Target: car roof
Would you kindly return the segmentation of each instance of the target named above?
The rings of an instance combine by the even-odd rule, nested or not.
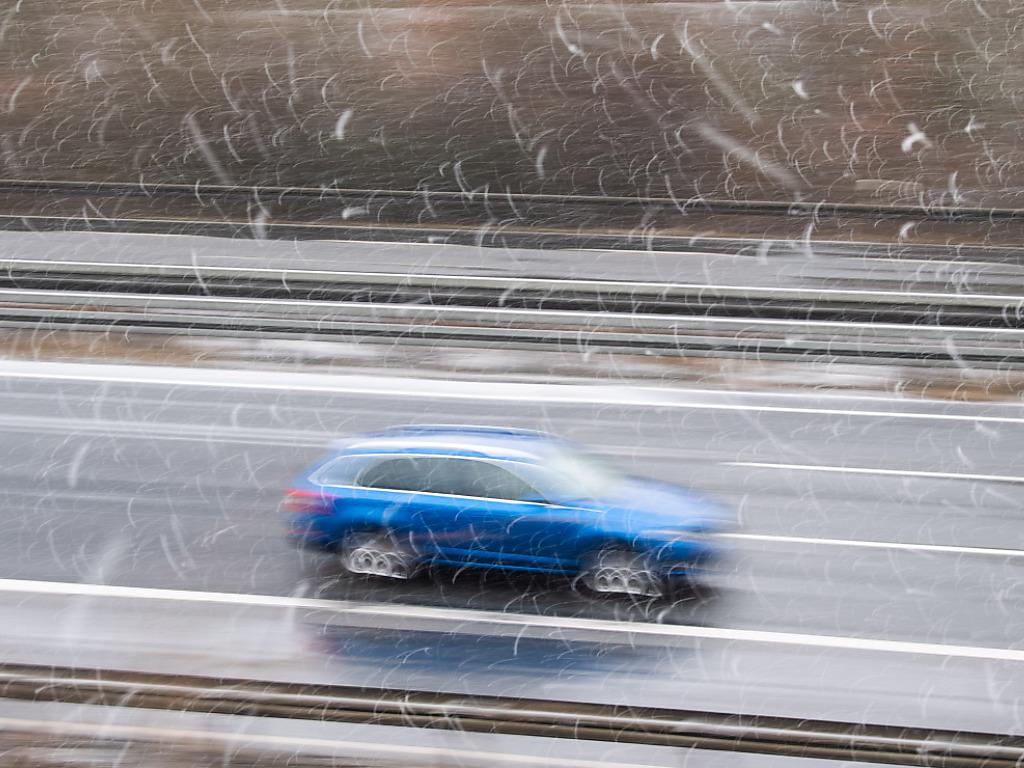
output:
[[[335,443],[335,451],[346,454],[397,453],[419,453],[427,455],[451,455],[533,462],[541,460],[555,446],[562,442],[556,437],[540,432],[507,428],[452,425],[411,425],[356,436]]]

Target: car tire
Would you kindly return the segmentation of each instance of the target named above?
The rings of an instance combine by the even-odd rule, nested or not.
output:
[[[340,549],[340,559],[342,568],[349,574],[394,580],[410,580],[420,573],[420,564],[417,557],[410,547],[404,545],[389,531],[355,532],[346,537]]]
[[[665,593],[665,585],[663,577],[652,569],[646,556],[624,547],[606,547],[585,558],[580,574],[579,581],[588,591],[598,594],[611,594],[653,598],[662,597]]]

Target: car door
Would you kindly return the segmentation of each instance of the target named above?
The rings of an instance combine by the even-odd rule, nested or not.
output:
[[[421,494],[423,470],[415,457],[395,455],[368,457],[345,496],[337,499],[335,515],[346,531],[370,528],[381,528],[389,530],[403,540],[408,540],[420,549],[420,522],[417,515],[417,500]]]
[[[533,555],[523,541],[518,547],[508,542],[511,533],[526,533],[523,528],[509,529],[509,523],[522,515],[530,504],[522,499],[534,496],[535,492],[523,480],[485,460],[458,456],[435,456],[416,460],[420,473],[419,487],[422,491],[411,503],[421,538],[421,551],[433,551],[441,561],[485,565],[529,565]]]
[[[516,462],[481,460],[464,461],[463,470],[466,496],[478,500],[474,516],[479,534],[477,538],[478,545],[485,549],[487,558],[504,566],[549,569],[571,568],[576,559],[575,542],[578,536],[578,510],[544,500],[538,491],[516,471]]]
[[[388,529],[410,543],[419,554],[433,558],[452,559],[452,553],[472,548],[472,540],[476,533],[465,501],[452,494],[456,484],[450,462],[443,457],[405,454],[381,457],[362,471],[345,503],[350,512],[346,516],[353,527],[379,527]]]
[[[483,519],[480,500],[466,495],[465,460],[457,457],[437,456],[424,456],[413,459],[417,473],[417,494],[410,502],[410,513],[413,520],[420,551],[433,553],[440,560],[454,562],[474,561],[488,548],[484,538]]]

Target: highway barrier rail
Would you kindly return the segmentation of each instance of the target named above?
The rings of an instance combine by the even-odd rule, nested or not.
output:
[[[452,730],[481,733],[536,736],[864,762],[905,766],[941,766],[945,768],[1007,768],[1024,764],[1024,738],[987,733],[970,733],[880,725],[694,711],[643,708],[418,691],[284,683],[260,680],[227,679],[50,666],[0,665],[0,696],[13,699],[211,713]]]
[[[10,260],[0,262],[0,326],[82,330],[117,329],[157,333],[322,338],[475,346],[499,344],[504,348],[539,348],[578,352],[599,351],[647,355],[720,356],[1010,368],[1024,365],[1024,295],[794,288],[617,281],[545,279],[131,264]]]

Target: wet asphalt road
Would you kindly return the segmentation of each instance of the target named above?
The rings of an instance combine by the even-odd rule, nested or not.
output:
[[[726,465],[732,462],[835,466],[1014,477],[1024,424],[920,419],[842,414],[486,401],[318,393],[4,378],[0,389],[1,577],[281,595],[291,594],[597,617],[621,617],[779,631],[1004,647],[1017,643],[1024,630],[1024,559],[983,550],[1021,548],[1020,519],[1024,484],[1007,481],[841,473]],[[393,586],[340,578],[331,557],[294,551],[285,541],[277,504],[290,479],[338,433],[420,421],[494,423],[551,430],[608,455],[628,469],[665,480],[686,483],[735,506],[741,534],[766,538],[725,542],[728,556],[710,594],[682,600],[674,605],[641,605],[581,598],[556,579],[509,578],[448,571],[410,585]],[[939,545],[940,550],[858,546],[858,542]],[[1010,414],[1006,408],[975,406],[976,413]],[[791,541],[794,536],[827,542]]]
[[[0,578],[46,582],[34,594],[5,581],[0,590],[0,656],[9,662],[58,664],[658,706],[1014,733],[1020,733],[1021,662],[986,657],[987,648],[1017,648],[1024,626],[1024,560],[1004,551],[1020,548],[1020,509],[1024,485],[1012,480],[1024,430],[1017,407],[684,391],[646,405],[616,403],[608,395],[573,403],[490,396],[512,392],[481,384],[454,398],[451,383],[403,382],[412,395],[387,395],[386,380],[350,377],[347,392],[270,388],[272,376],[255,371],[196,371],[197,378],[237,378],[239,386],[197,387],[173,369],[154,369],[153,383],[0,376]],[[556,579],[509,578],[447,571],[406,586],[343,578],[330,557],[294,551],[285,541],[277,504],[290,479],[338,433],[422,421],[492,423],[552,430],[610,456],[631,470],[693,486],[736,506],[740,533],[764,539],[728,541],[726,564],[707,593],[664,604],[580,597]],[[834,647],[728,639],[672,642],[663,648],[470,634],[460,627],[466,609],[667,623],[848,638],[853,645]],[[170,602],[135,595],[70,596],[52,581],[321,598],[452,609],[449,631],[353,630],[302,608],[245,603],[208,604],[182,593]],[[845,473],[729,466],[734,461],[1001,476],[1001,480]],[[871,639],[959,645],[981,650],[943,654],[871,650]],[[694,765],[718,765],[719,756],[693,753]],[[899,549],[906,543],[961,549]]]

